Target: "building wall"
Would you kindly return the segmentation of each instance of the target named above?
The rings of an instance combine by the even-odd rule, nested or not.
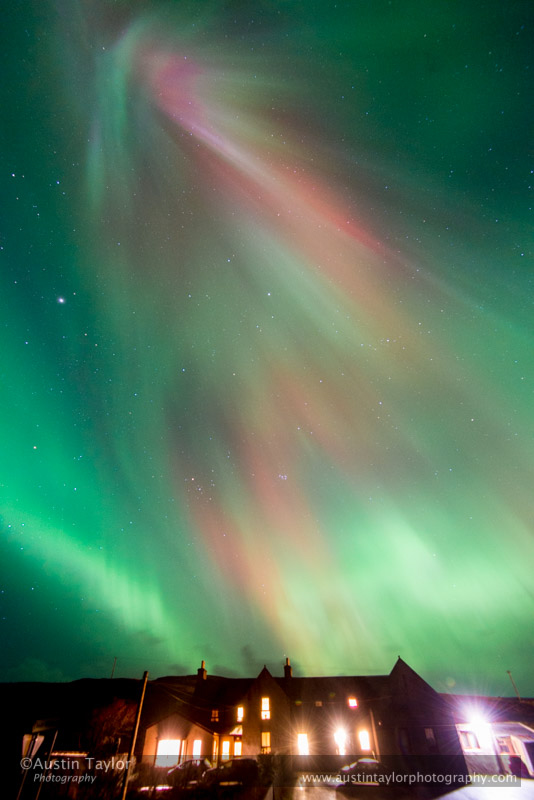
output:
[[[212,758],[213,750],[214,734],[177,714],[174,714],[147,728],[146,732],[142,758],[143,762],[161,766],[173,766],[177,763],[193,758],[202,757]],[[175,746],[164,747],[163,742],[180,742],[179,752],[175,753]],[[195,742],[200,743],[198,752],[194,752]],[[163,752],[166,748],[168,753]]]
[[[277,754],[288,754],[291,732],[289,710],[289,700],[287,696],[268,672],[264,670],[254,683],[244,701],[243,738],[243,755],[256,756],[262,752],[269,752]],[[267,698],[269,702],[269,718],[262,719],[262,698]],[[267,733],[270,741],[268,746],[265,741]],[[264,743],[262,747],[262,733]]]
[[[241,700],[227,680],[218,684],[206,679],[204,666],[188,716],[197,719],[198,725],[176,713],[147,729],[143,759],[154,759],[162,740],[181,740],[180,760],[200,755],[193,752],[193,740],[201,741],[201,755],[213,760],[215,744],[218,761],[238,755],[256,757],[262,753],[297,756],[328,756],[344,763],[362,756],[409,756],[462,755],[455,723],[448,704],[400,658],[389,676],[380,676],[371,683],[361,678],[334,678],[298,679],[288,674],[282,679],[274,679],[266,668],[247,687]],[[238,720],[237,709],[243,707],[243,720]],[[236,742],[242,746],[236,753]]]

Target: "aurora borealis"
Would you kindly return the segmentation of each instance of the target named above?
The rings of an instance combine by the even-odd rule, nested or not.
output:
[[[1,613],[4,680],[106,677],[116,656],[120,675],[190,673],[206,658],[209,672],[250,676],[266,662],[279,675],[286,654],[304,675],[388,673],[398,654],[439,690],[510,693],[509,669],[523,694],[534,694],[531,663],[534,653],[534,359],[532,243],[532,5],[528,2],[435,2],[408,0],[205,2],[41,2],[12,4],[4,62],[2,305]]]

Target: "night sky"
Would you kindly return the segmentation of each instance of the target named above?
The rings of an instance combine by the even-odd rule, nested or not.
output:
[[[109,676],[116,656],[118,676],[192,673],[205,658],[209,673],[254,676],[265,663],[279,675],[286,655],[300,675],[388,673],[399,654],[438,690],[512,694],[509,669],[523,694],[534,694],[534,357],[532,236],[534,16],[531,0],[253,0],[176,1],[12,0],[3,12],[1,191],[1,506],[0,565],[1,680],[58,680]]]

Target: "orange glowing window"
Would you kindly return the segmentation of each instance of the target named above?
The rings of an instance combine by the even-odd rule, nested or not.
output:
[[[353,696],[349,696],[347,700],[349,708],[356,708],[358,707],[358,703],[356,697]]]
[[[261,702],[261,720],[270,720],[270,701],[269,697],[262,697]]]
[[[162,739],[158,742],[155,766],[162,767],[170,767],[174,766],[178,763],[180,752],[181,740]]]
[[[270,753],[271,749],[271,735],[269,731],[261,731],[261,753]]]
[[[340,755],[346,755],[347,743],[347,736],[346,731],[342,729],[338,729],[334,734],[334,738],[336,746],[337,753]]]
[[[244,718],[244,708],[243,706],[239,706],[237,709],[237,722],[242,722]]]
[[[242,755],[242,741],[240,740],[235,740],[234,747],[234,756],[238,757]]]
[[[363,751],[370,751],[371,749],[370,738],[368,730],[361,730],[358,735],[361,749]]]
[[[307,733],[298,733],[297,738],[298,749],[299,755],[309,755],[309,748],[308,737]]]

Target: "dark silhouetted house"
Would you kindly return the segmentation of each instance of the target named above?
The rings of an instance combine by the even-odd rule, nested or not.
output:
[[[203,662],[196,676],[160,679],[152,683],[160,694],[161,705],[146,710],[144,717],[145,736],[141,754],[144,762],[167,767],[187,759],[205,757],[216,763],[236,757],[271,753],[276,755],[298,757],[306,764],[312,759],[334,757],[336,763],[345,763],[349,757],[373,756],[382,760],[390,756],[423,757],[440,755],[461,757],[462,753],[452,709],[446,700],[399,658],[390,674],[377,676],[293,677],[291,664],[286,660],[283,677],[274,677],[265,666],[255,679],[236,679],[209,675]]]
[[[218,765],[235,758],[268,755],[286,757],[291,773],[310,770],[338,770],[341,766],[366,756],[377,758],[385,767],[396,770],[450,773],[487,772],[534,777],[534,701],[498,698],[474,698],[439,694],[399,657],[389,675],[294,677],[288,658],[281,676],[273,676],[265,666],[256,678],[230,678],[208,674],[204,661],[195,675],[162,678],[148,682],[135,751],[140,776],[166,776],[169,769],[186,760],[205,758]],[[17,788],[23,776],[17,766],[23,753],[39,757],[115,757],[128,751],[135,709],[140,696],[141,680],[80,680],[69,684],[0,684],[6,709],[13,709],[4,726],[4,754],[13,768],[6,777],[6,784]],[[79,769],[87,770],[86,761]]]

